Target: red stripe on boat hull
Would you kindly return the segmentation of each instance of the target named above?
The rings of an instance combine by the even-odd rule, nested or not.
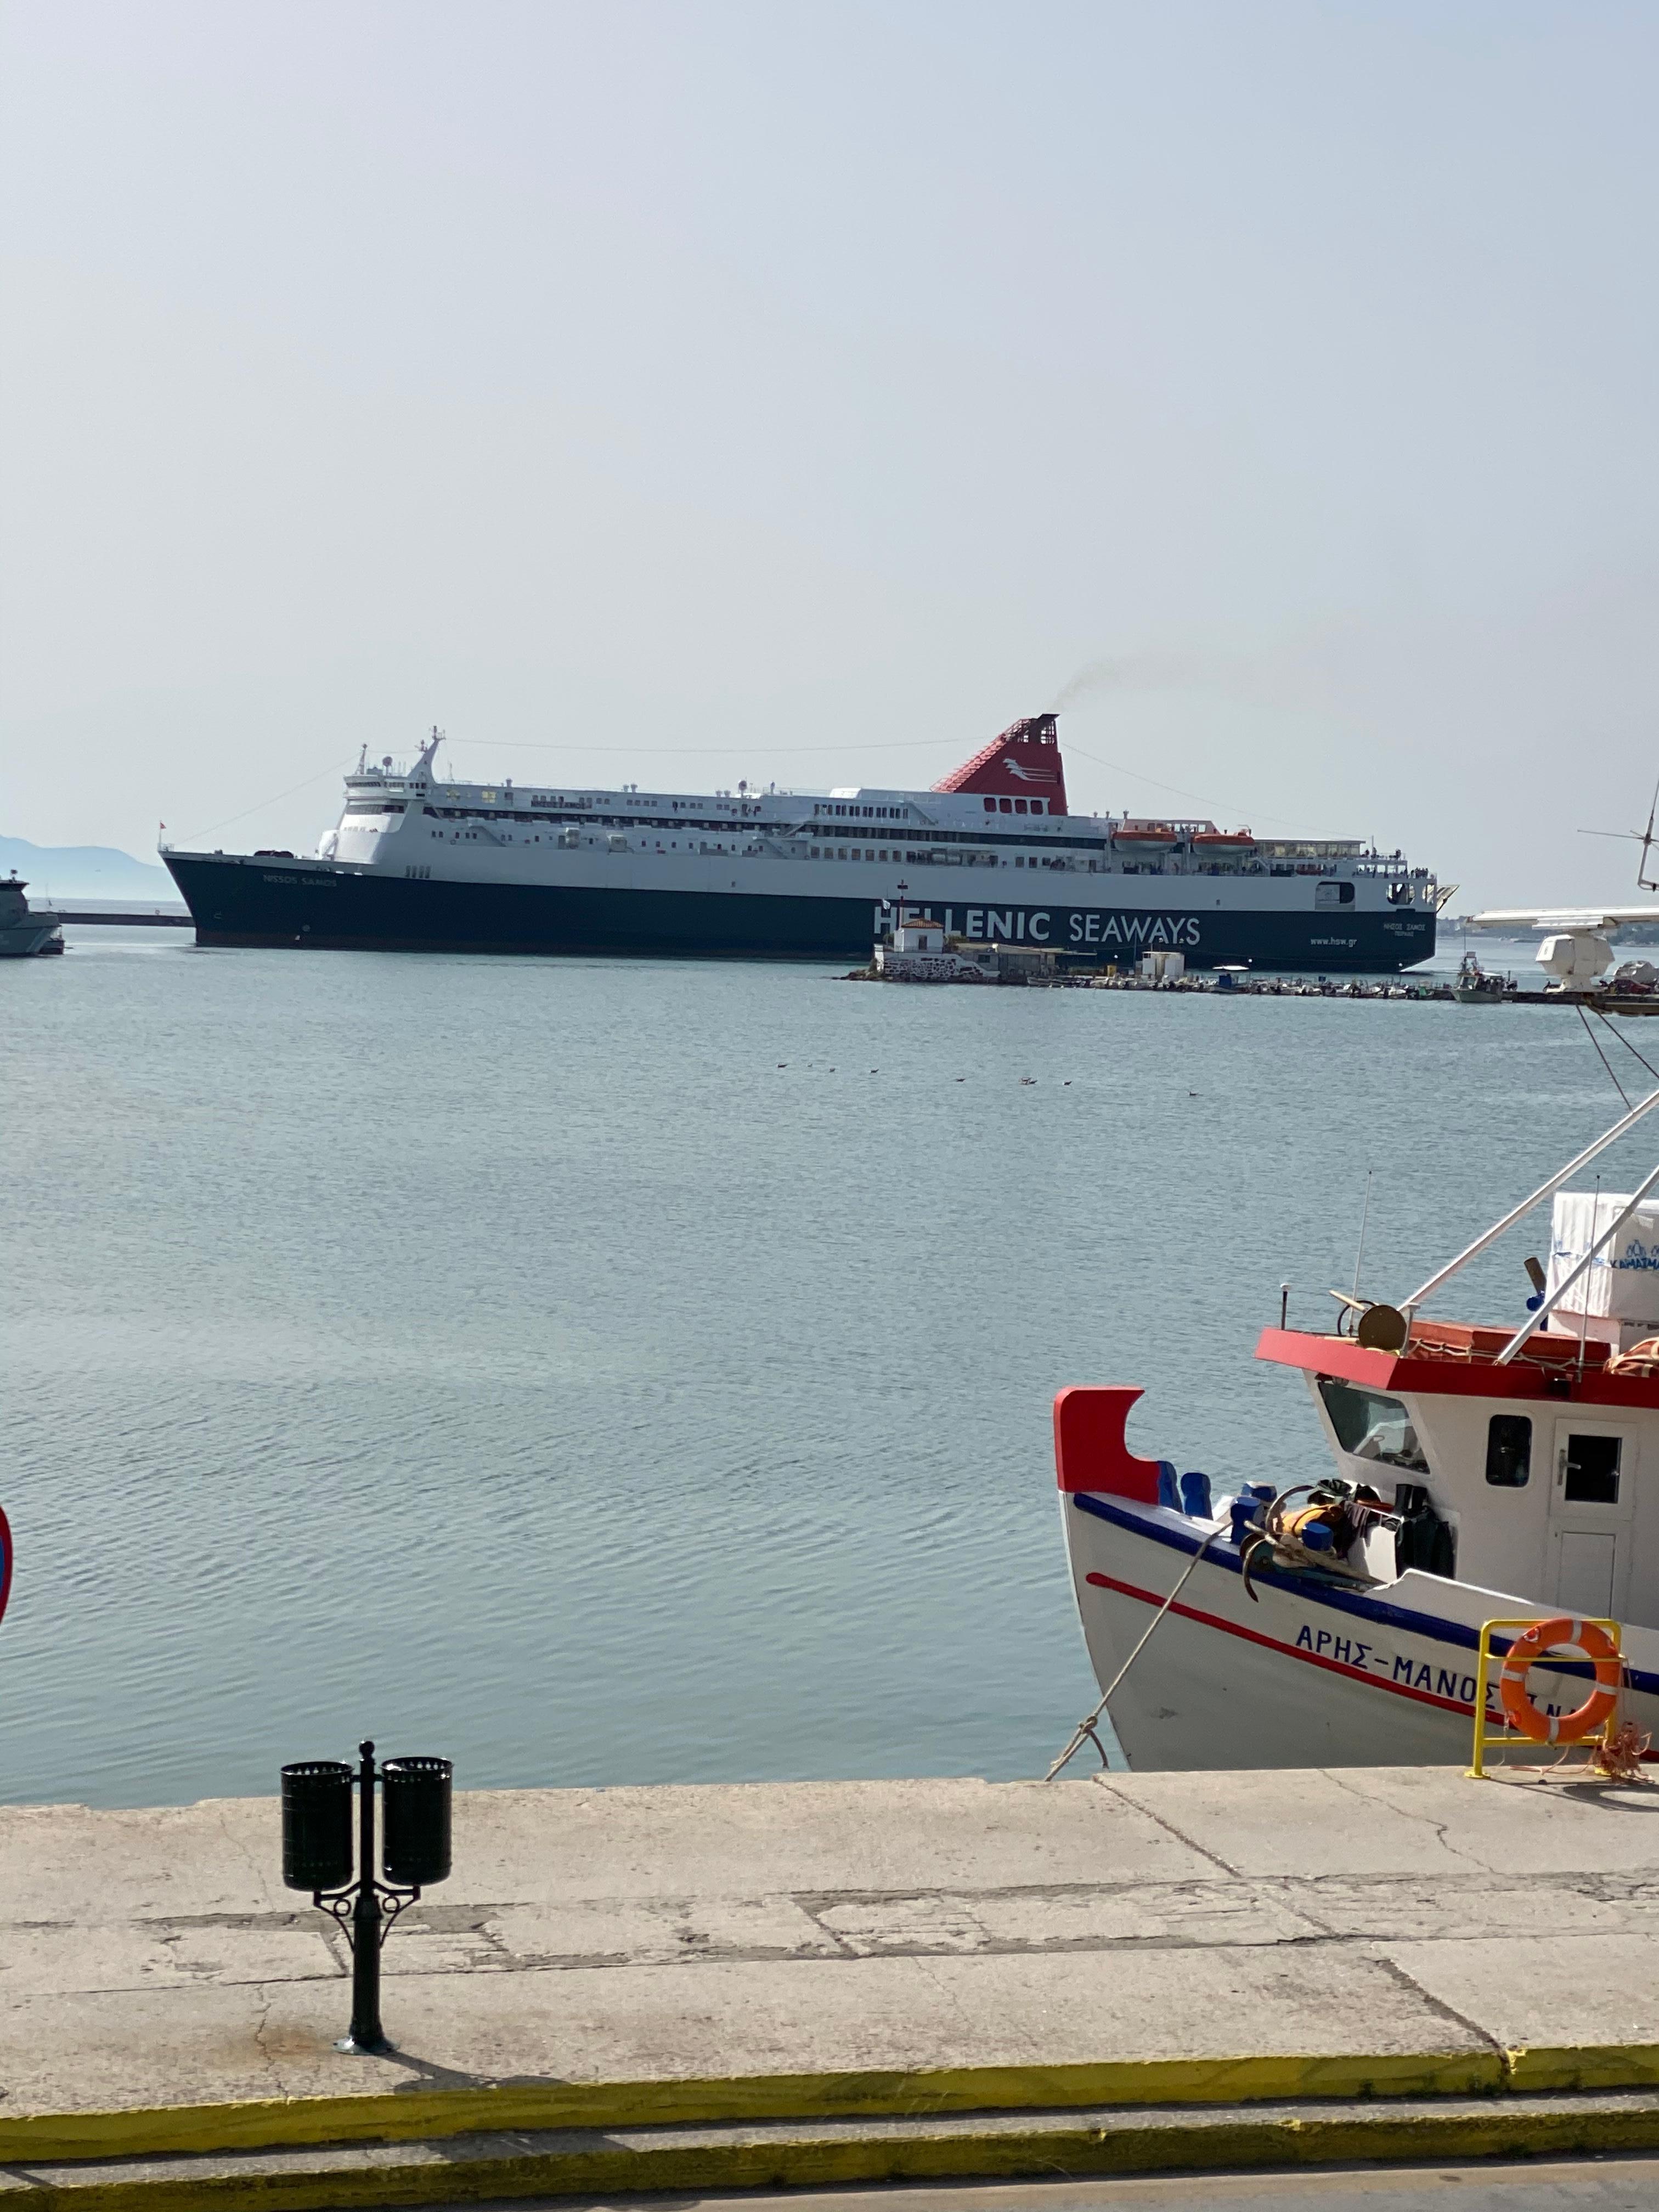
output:
[[[1260,1632],[1176,1601],[1169,1610],[1198,1623],[1392,1693],[1473,1719],[1474,1704],[1449,1699],[1388,1679],[1325,1656],[1290,1644]],[[1085,1574],[1087,1583],[1157,1607],[1164,1604],[1162,1595],[1092,1570]]]

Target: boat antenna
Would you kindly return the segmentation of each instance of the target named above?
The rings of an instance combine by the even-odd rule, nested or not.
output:
[[[1632,840],[1639,842],[1642,849],[1638,860],[1638,882],[1639,888],[1644,890],[1659,890],[1659,875],[1650,878],[1647,872],[1653,848],[1659,840],[1656,838],[1656,819],[1659,817],[1659,781],[1656,781],[1646,829],[1642,831],[1607,831],[1594,830],[1582,830],[1578,833]]]
[[[1354,1273],[1352,1296],[1357,1302],[1359,1297],[1359,1286],[1366,1237],[1372,1180],[1374,1170],[1368,1168],[1366,1174],[1362,1215]]]
[[[1610,1128],[1429,1279],[1399,1309],[1409,1318],[1441,1286],[1516,1222],[1634,1126],[1637,1121],[1659,1103],[1659,1088],[1644,1098]]]

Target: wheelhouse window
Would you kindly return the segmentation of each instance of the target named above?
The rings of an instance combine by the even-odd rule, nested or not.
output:
[[[1398,1399],[1366,1390],[1334,1377],[1318,1376],[1316,1383],[1340,1446],[1346,1454],[1426,1474],[1429,1468],[1405,1405]]]
[[[1563,1486],[1565,1503],[1618,1504],[1620,1491],[1620,1440],[1617,1436],[1570,1434],[1565,1460]]]
[[[1495,1414],[1489,1419],[1485,1479],[1489,1486],[1519,1488],[1526,1486],[1529,1478],[1532,1423],[1529,1417],[1510,1414]]]

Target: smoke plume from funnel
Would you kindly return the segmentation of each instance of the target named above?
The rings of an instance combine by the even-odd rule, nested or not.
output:
[[[1088,698],[1106,691],[1154,690],[1179,688],[1199,688],[1215,683],[1219,668],[1216,657],[1188,654],[1133,654],[1109,656],[1091,661],[1076,672],[1050,702],[1048,711],[1058,714]]]

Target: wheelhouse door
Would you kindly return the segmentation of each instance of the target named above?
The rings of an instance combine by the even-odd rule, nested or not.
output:
[[[1626,1595],[1635,1492],[1638,1436],[1632,1427],[1571,1416],[1557,1422],[1549,1532],[1553,1602],[1574,1615],[1621,1617]]]

